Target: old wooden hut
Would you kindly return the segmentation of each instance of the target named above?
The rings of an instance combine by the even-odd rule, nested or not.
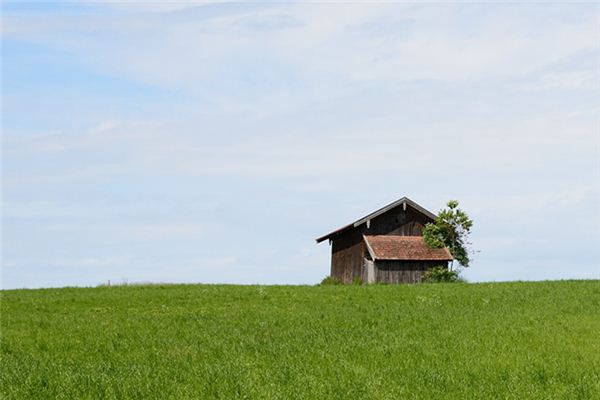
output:
[[[436,249],[427,246],[422,237],[423,227],[437,216],[405,196],[398,200],[352,223],[316,239],[317,243],[329,240],[332,249],[331,264],[331,276],[349,284],[359,277],[363,282],[412,283],[420,282],[425,271],[435,266],[443,266],[447,268],[452,256],[446,248]]]

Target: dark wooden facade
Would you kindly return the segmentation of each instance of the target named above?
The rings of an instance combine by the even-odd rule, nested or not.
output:
[[[447,265],[447,261],[419,260],[371,260],[363,237],[371,235],[422,236],[424,226],[433,221],[436,216],[407,198],[403,198],[345,227],[317,239],[317,243],[326,240],[330,241],[332,251],[331,262],[331,277],[336,278],[346,283],[351,283],[358,277],[364,282],[409,283],[420,282],[423,273],[428,269],[434,266]]]
[[[397,261],[395,260],[391,261],[383,260],[375,262],[374,275],[374,282],[397,283],[416,283],[421,282],[424,272],[431,268],[442,265],[447,266],[447,262],[435,261]],[[363,282],[367,282],[366,278]]]

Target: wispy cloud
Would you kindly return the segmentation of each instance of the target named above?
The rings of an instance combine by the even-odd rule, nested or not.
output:
[[[335,4],[298,4],[278,5],[256,4],[250,8],[225,6],[210,13],[203,6],[195,12],[183,12],[149,16],[143,12],[123,15],[92,16],[84,20],[58,16],[28,24],[9,16],[6,30],[9,37],[28,39],[64,48],[88,60],[90,66],[151,84],[173,86],[183,90],[204,90],[212,78],[229,74],[236,80],[243,79],[243,71],[238,70],[239,60],[244,59],[244,68],[257,68],[253,75],[274,62],[306,76],[332,75],[341,78],[391,83],[427,79],[454,81],[520,76],[562,60],[571,55],[598,47],[595,31],[598,23],[598,12],[589,4],[590,13],[583,13],[575,18],[560,18],[567,5],[549,7],[541,15],[536,5],[491,6],[496,12],[484,12],[480,6],[431,5],[420,7],[398,4],[353,4],[342,7]]]
[[[397,196],[408,195],[435,207],[457,196],[479,221],[475,235],[484,250],[477,259],[490,270],[468,271],[474,280],[505,276],[505,254],[520,255],[512,271],[518,277],[545,277],[541,267],[527,271],[527,263],[577,258],[582,266],[591,260],[582,247],[597,244],[600,239],[576,240],[576,231],[598,231],[600,194],[600,124],[598,120],[599,10],[595,4],[405,3],[352,4],[322,3],[203,3],[94,2],[28,11],[27,6],[5,8],[3,18],[3,67],[7,84],[3,89],[3,222],[6,265],[11,282],[89,282],[113,276],[160,281],[171,269],[180,280],[245,282],[308,282],[328,273],[328,248],[306,246],[320,230],[334,227]],[[553,221],[567,221],[570,239],[549,234]],[[60,261],[64,267],[53,279],[37,266]],[[86,281],[75,266],[87,261],[95,272]],[[527,256],[523,242],[534,243],[539,249]],[[107,264],[125,255],[127,267]],[[17,260],[29,260],[20,272],[12,265]],[[594,265],[578,267],[583,277]]]

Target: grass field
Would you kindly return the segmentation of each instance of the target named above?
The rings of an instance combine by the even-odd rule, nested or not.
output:
[[[564,281],[558,282],[466,284],[431,284],[392,286],[252,286],[166,285],[3,291],[1,305],[1,399],[171,398],[386,399],[488,398],[509,399],[600,399],[600,281]]]

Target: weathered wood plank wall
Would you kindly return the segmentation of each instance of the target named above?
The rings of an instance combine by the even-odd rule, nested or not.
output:
[[[355,230],[333,241],[332,245],[331,272],[331,276],[346,283],[351,283],[356,277],[363,278],[363,259],[366,249],[360,231]]]
[[[421,282],[424,272],[433,267],[438,266],[442,266],[447,267],[447,261],[375,261],[375,282],[382,283],[417,283]]]
[[[371,222],[369,228],[364,224],[340,234],[332,239],[331,276],[346,283],[351,283],[356,277],[360,278],[365,282],[367,281],[366,270],[364,266],[364,258],[366,254],[366,248],[363,241],[363,235],[386,235],[409,236],[421,236],[424,225],[432,220],[425,215],[409,207],[404,210],[400,206],[374,218]]]

